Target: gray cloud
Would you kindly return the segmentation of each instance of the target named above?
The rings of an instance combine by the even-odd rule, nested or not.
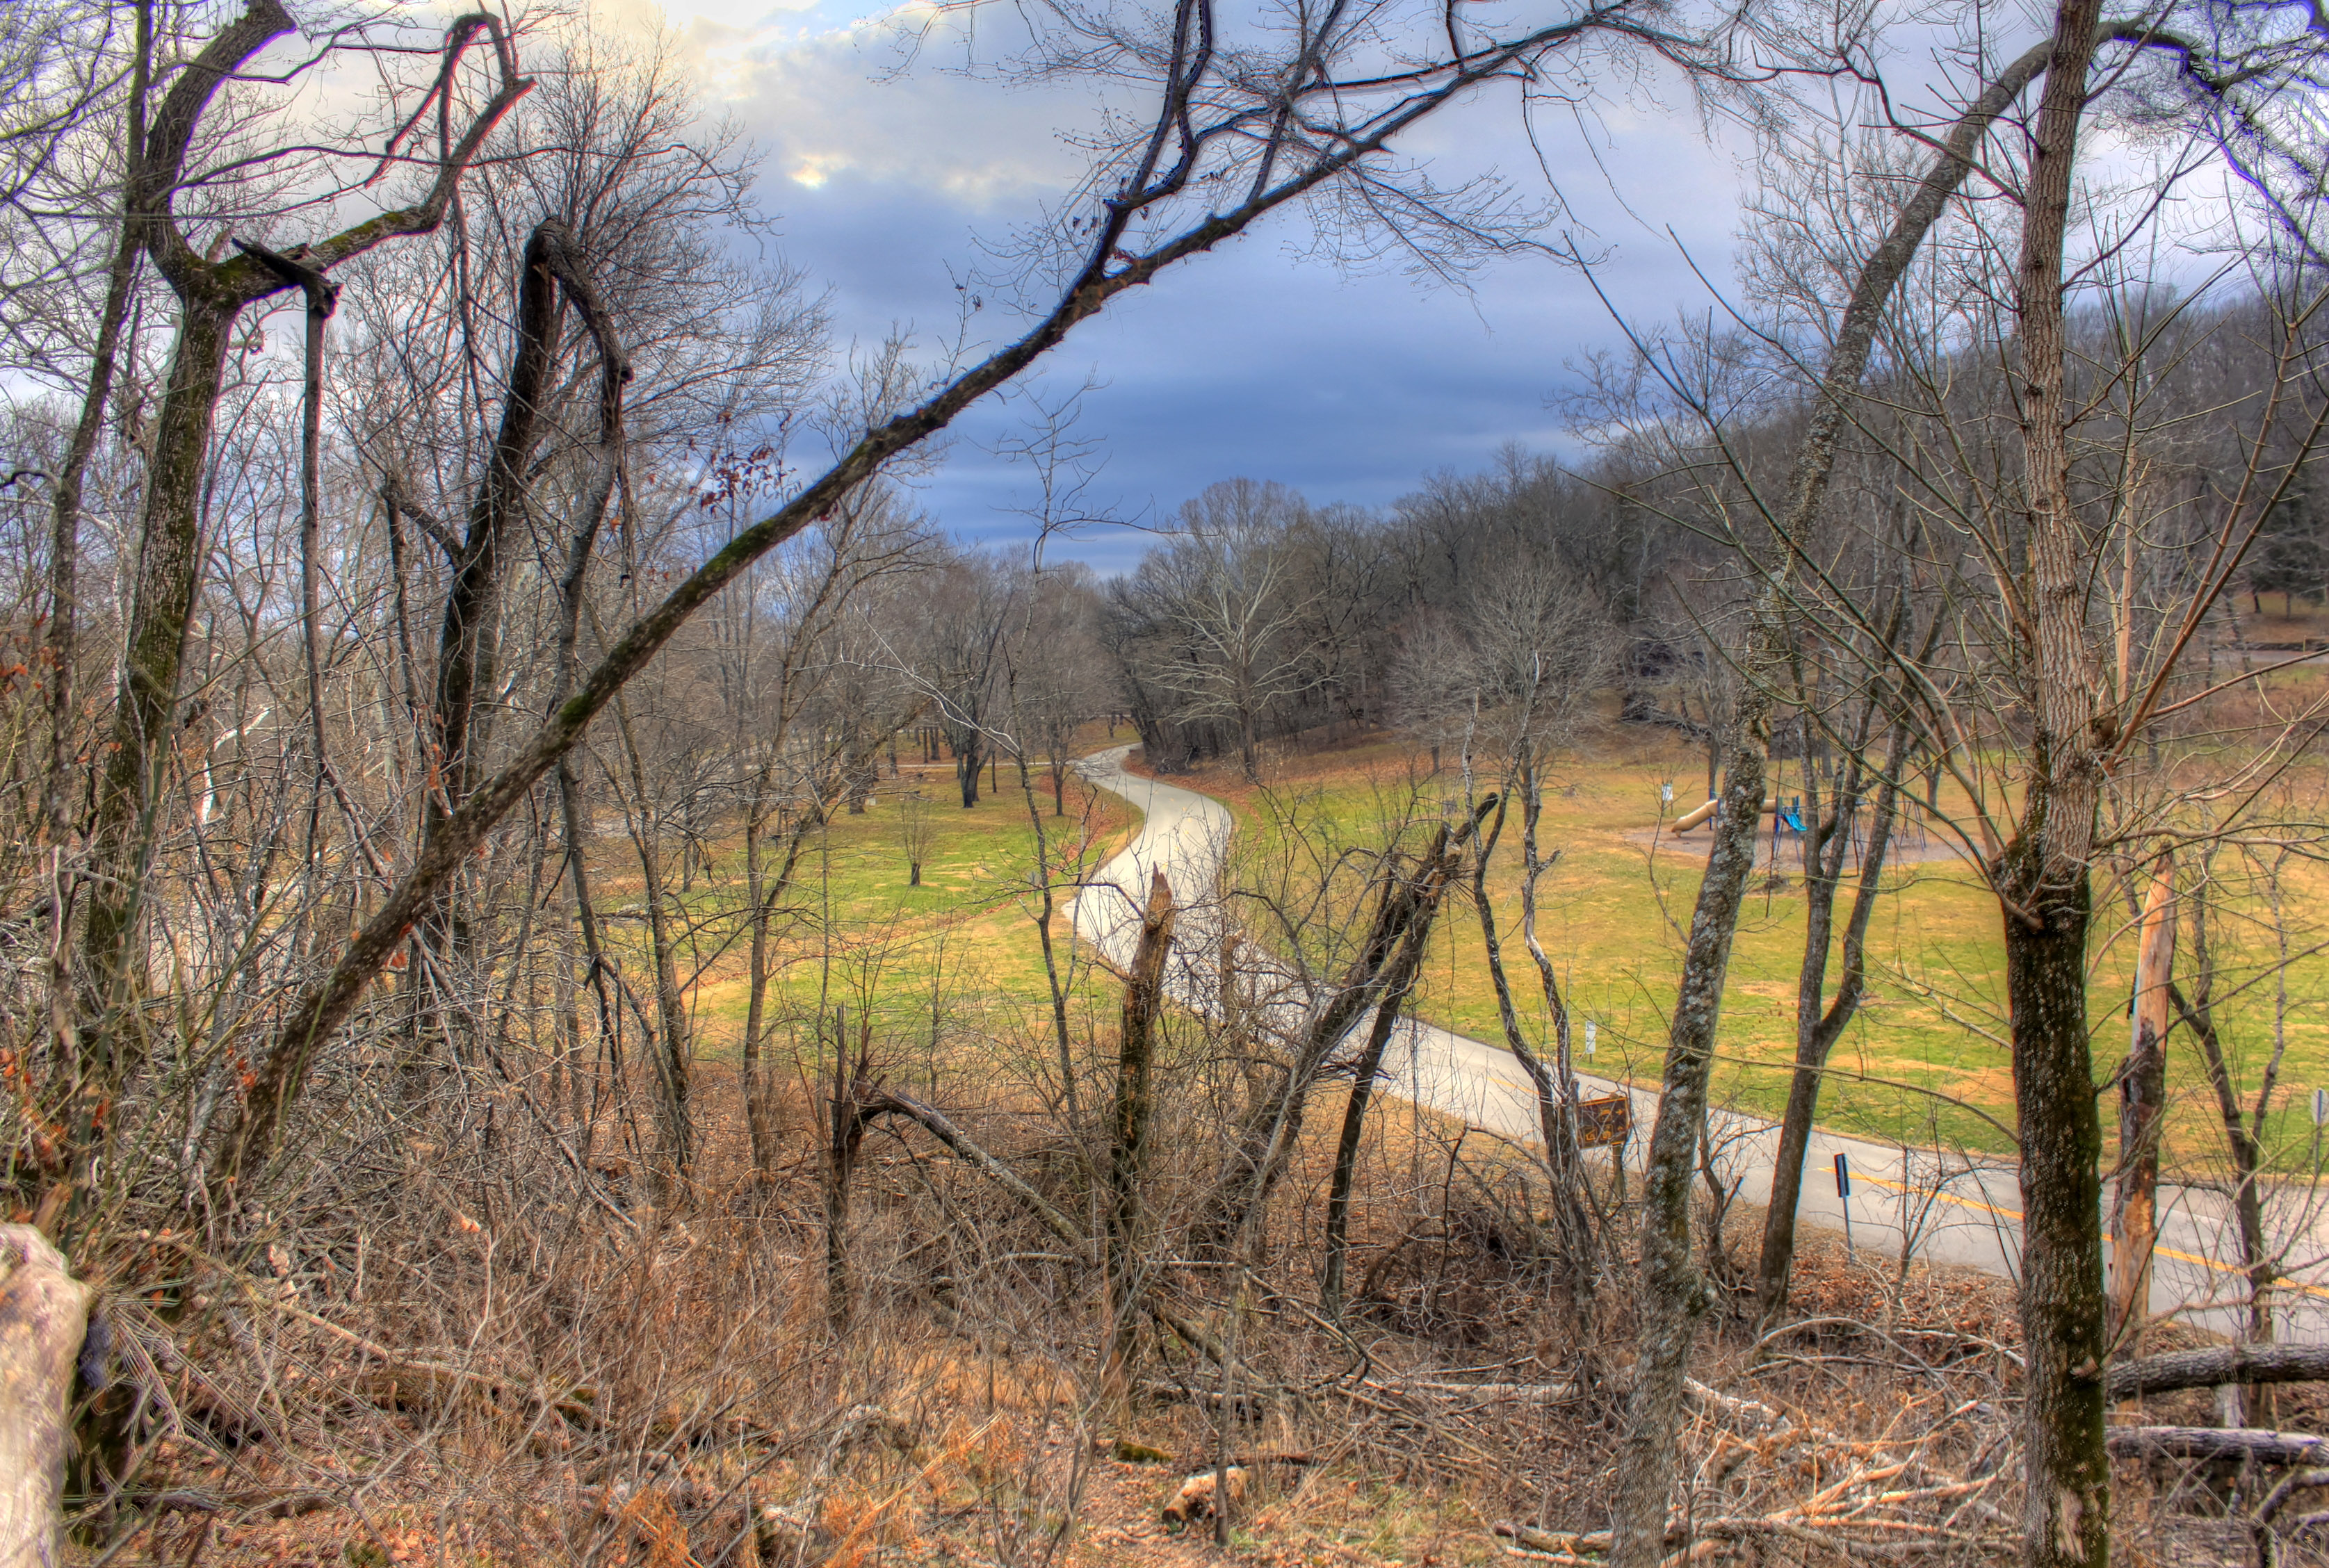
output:
[[[1235,474],[1278,479],[1318,500],[1383,506],[1437,469],[1480,467],[1507,441],[1557,451],[1569,445],[1545,400],[1565,382],[1564,362],[1617,339],[1607,311],[1578,270],[1544,256],[1514,257],[1480,273],[1469,292],[1419,286],[1386,265],[1353,277],[1306,255],[1317,247],[1288,213],[1214,254],[1193,259],[1079,329],[1045,371],[1051,386],[1070,387],[1088,372],[1106,385],[1089,399],[1080,433],[1101,438],[1108,467],[1096,489],[1123,514],[1161,521],[1203,485]],[[923,66],[899,76],[890,34],[869,23],[838,27],[818,13],[772,12],[750,27],[696,21],[688,38],[709,85],[766,151],[763,199],[781,215],[784,252],[829,289],[843,332],[870,343],[903,324],[931,351],[955,334],[963,280],[994,265],[977,240],[997,241],[1068,189],[1079,166],[1065,136],[1096,113],[1089,93],[1019,91]],[[1664,229],[1671,226],[1716,277],[1726,270],[1737,209],[1730,162],[1701,142],[1693,119],[1637,99],[1593,128],[1598,149],[1569,121],[1539,127],[1554,139],[1532,147],[1510,100],[1476,104],[1414,149],[1458,177],[1495,170],[1542,197],[1548,167],[1561,172],[1561,229],[1579,237],[1620,309],[1655,321],[1703,293]],[[998,541],[1023,535],[1024,476],[985,451],[1012,416],[988,406],[962,422],[943,467],[919,483],[924,507],[952,531]],[[1137,558],[1138,535],[1104,530],[1069,548],[1108,570]],[[1016,320],[995,304],[971,316],[973,333],[1001,342]],[[1621,162],[1627,172],[1622,202],[1601,171]]]

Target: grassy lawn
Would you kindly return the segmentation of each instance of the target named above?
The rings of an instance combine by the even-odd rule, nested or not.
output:
[[[975,809],[961,808],[950,762],[921,768],[908,761],[858,815],[841,812],[810,836],[775,921],[777,968],[767,1005],[779,1058],[814,1037],[816,1018],[846,1008],[851,1036],[870,1013],[879,1058],[919,1072],[937,1030],[1049,1039],[1050,996],[1036,925],[1036,834],[1013,769],[1004,766],[1000,794],[985,793]],[[732,1060],[740,1044],[749,1000],[746,878],[740,824],[730,822],[691,863],[686,886],[674,893],[691,927],[680,965],[691,986],[697,1056],[705,1060]],[[1070,778],[1063,816],[1055,815],[1047,777],[1037,775],[1037,799],[1055,883],[1094,871],[1136,831],[1140,814],[1119,798]],[[592,855],[599,899],[634,986],[652,983],[640,869],[629,840],[618,831],[602,835]],[[1117,1006],[1117,984],[1074,949],[1066,906],[1074,887],[1059,886],[1051,930],[1058,962],[1069,967],[1078,1012]],[[918,789],[928,803],[931,833],[920,887],[911,886],[900,830],[907,796]]]
[[[1561,858],[1540,883],[1541,935],[1577,1017],[1579,1063],[1602,1075],[1655,1083],[1708,833],[1655,840],[1661,782],[1673,782],[1676,813],[1705,798],[1704,752],[1665,733],[1610,725],[1561,765],[1545,797],[1542,845]],[[1870,994],[1832,1057],[1821,1120],[1834,1129],[1887,1140],[2003,1152],[2013,1118],[1999,910],[1972,869],[1935,844],[1922,860],[1891,866],[1870,932]],[[1463,789],[1452,770],[1432,778],[1429,757],[1401,737],[1377,736],[1277,756],[1261,787],[1243,784],[1231,760],[1177,780],[1229,802],[1244,833],[1282,840],[1290,826],[1377,845],[1404,810],[1430,824]],[[1806,915],[1798,854],[1791,837],[1780,849],[1781,880],[1755,876],[1728,974],[1714,1092],[1718,1102],[1776,1116],[1786,1096]],[[2276,985],[2258,977],[2276,944],[2260,897],[2248,896],[2218,927],[2218,1019],[2234,1075],[2250,1103],[2273,1043]],[[2286,1055],[2274,1103],[2276,1162],[2293,1169],[2315,1163],[2311,1087],[2329,1084],[2329,954],[2299,959],[2287,972]],[[1467,897],[1452,903],[1437,933],[1419,1014],[1483,1040],[1502,1038],[1476,917]],[[2099,876],[2090,1004],[2098,1079],[2125,1056],[2135,946],[2118,885]],[[2196,1045],[2179,1028],[2170,1040],[2171,1137],[2177,1153],[2202,1165],[2221,1150],[2221,1125]],[[1533,966],[1518,941],[1519,829],[1515,813],[1489,879],[1524,1029],[1536,1040],[1548,1029]],[[2299,859],[2284,869],[2283,896],[2293,953],[2329,937],[2329,874]],[[1777,765],[1773,792],[1784,799],[1802,793],[1798,763]],[[1596,1022],[1598,1054],[1586,1061],[1581,1020]],[[2313,797],[2324,793],[2320,760],[2305,760]],[[2117,1096],[2103,1104],[2107,1137],[2116,1138]],[[1912,855],[1925,844],[1912,826],[1904,845]]]

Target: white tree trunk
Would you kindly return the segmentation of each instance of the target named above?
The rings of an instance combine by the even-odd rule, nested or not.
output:
[[[69,1437],[67,1422],[76,1361],[84,1338],[90,1289],[71,1276],[64,1259],[39,1232],[27,1225],[0,1225],[0,1568],[51,1568],[61,1560],[59,1490]]]

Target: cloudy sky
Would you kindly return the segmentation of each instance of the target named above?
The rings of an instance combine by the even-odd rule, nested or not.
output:
[[[1117,303],[1052,356],[1043,383],[1055,395],[1093,379],[1079,429],[1106,463],[1093,493],[1120,516],[1159,521],[1207,483],[1238,474],[1284,481],[1317,501],[1384,506],[1435,470],[1481,468],[1508,442],[1551,453],[1574,449],[1547,400],[1570,378],[1565,365],[1617,336],[1607,310],[1578,271],[1544,257],[1509,259],[1481,274],[1468,291],[1420,285],[1389,269],[1356,277],[1303,254],[1307,235],[1288,213]],[[1018,91],[941,68],[960,56],[938,50],[901,75],[895,33],[864,0],[827,0],[794,9],[759,0],[600,0],[603,18],[627,29],[665,24],[715,107],[733,117],[764,152],[761,201],[778,217],[782,254],[828,288],[843,334],[870,344],[901,325],[934,348],[957,330],[957,281],[1073,182],[1079,162],[1062,136],[1093,121],[1089,93]],[[1558,226],[1598,258],[1602,285],[1628,314],[1657,320],[1703,296],[1683,252],[1721,274],[1737,222],[1737,150],[1711,147],[1678,94],[1666,103],[1652,89],[1611,107],[1589,128],[1567,121],[1539,127],[1567,211]],[[943,467],[924,481],[924,507],[951,531],[1001,540],[1022,532],[1025,472],[990,455],[1013,415],[990,407],[963,422]],[[1452,175],[1497,171],[1539,198],[1551,187],[1507,97],[1436,124],[1409,148]],[[1137,555],[1138,533],[1100,529],[1076,550],[1105,569]],[[1001,335],[1011,319],[973,318],[974,333]]]

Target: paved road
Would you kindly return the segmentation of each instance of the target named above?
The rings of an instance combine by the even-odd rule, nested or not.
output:
[[[1852,1139],[1823,1130],[1815,1133],[1799,1212],[1804,1225],[1850,1231],[1860,1248],[1889,1260],[1900,1256],[1905,1230],[1919,1258],[1973,1266],[2012,1279],[2020,1265],[2019,1188],[2012,1164]],[[1233,822],[1228,809],[1206,796],[1125,771],[1128,745],[1098,754],[1079,765],[1084,777],[1122,796],[1146,814],[1142,831],[1070,906],[1076,931],[1119,965],[1128,962],[1152,869],[1163,869],[1184,915],[1176,938],[1175,995],[1202,1009],[1209,1002],[1206,969],[1191,956],[1217,951],[1215,882]],[[1532,1085],[1504,1048],[1411,1020],[1403,1025],[1387,1069],[1392,1093],[1505,1137],[1532,1142],[1538,1123]],[[2176,1313],[2220,1330],[2233,1330],[2246,1288],[2234,1267],[2238,1245],[2221,1197],[2202,1190],[2164,1189],[2161,1238],[2151,1291],[2155,1314]],[[2329,1341],[2329,1194],[2291,1193],[2269,1216],[2274,1235],[2296,1241],[2289,1253],[2294,1283],[2279,1310],[2281,1337]],[[1711,1125],[1721,1168],[1750,1203],[1767,1202],[1777,1126],[1757,1118],[1719,1112]],[[1629,1094],[1636,1129],[1631,1152],[1637,1160],[1657,1110],[1656,1090],[1583,1075],[1588,1094]],[[1836,1155],[1844,1155],[1851,1173],[1852,1196],[1839,1198],[1833,1172]]]

